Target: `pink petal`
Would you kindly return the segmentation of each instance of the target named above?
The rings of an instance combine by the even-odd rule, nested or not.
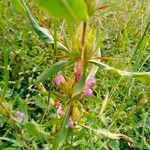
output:
[[[85,97],[92,97],[93,96],[93,92],[92,89],[88,88],[86,88],[85,87],[84,92]]]

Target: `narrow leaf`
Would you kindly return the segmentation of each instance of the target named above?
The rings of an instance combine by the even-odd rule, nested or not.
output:
[[[150,83],[150,72],[129,72],[121,70],[119,70],[113,67],[108,66],[108,65],[101,62],[98,62],[94,60],[92,60],[88,61],[100,67],[102,67],[107,70],[110,71],[115,74],[125,77],[132,77],[138,80],[146,83]]]
[[[60,71],[67,65],[71,63],[70,61],[66,60],[62,61],[60,61],[56,63],[42,73],[35,82],[35,84],[37,84],[44,81],[48,78],[51,77],[56,73]]]

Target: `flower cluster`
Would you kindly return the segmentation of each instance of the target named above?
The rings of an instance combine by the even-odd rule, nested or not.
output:
[[[58,99],[57,98],[54,102],[54,104],[56,108],[56,117],[58,118],[62,118],[60,117],[64,116],[64,113],[61,101]],[[58,85],[66,83],[66,81],[63,75],[62,74],[61,70],[60,72],[58,72],[56,76],[53,80],[54,84],[56,84],[58,87]],[[73,120],[72,120],[70,116],[68,123],[68,127],[72,129],[73,129],[75,125],[74,124]],[[80,80],[82,77],[83,76],[78,74],[77,76],[77,80]]]
[[[95,78],[93,77],[95,76],[90,76],[87,80],[87,81],[83,90],[85,96],[88,97],[92,97],[93,96],[93,92],[91,88],[96,82]]]

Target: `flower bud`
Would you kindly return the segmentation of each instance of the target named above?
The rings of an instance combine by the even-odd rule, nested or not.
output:
[[[56,85],[60,85],[61,83],[65,83],[66,81],[64,77],[62,76],[61,71],[60,72],[59,71],[53,81]]]
[[[72,129],[75,127],[74,123],[70,117],[68,124],[68,127]]]
[[[84,88],[83,92],[84,92],[85,97],[92,97],[93,96],[93,92],[91,88]]]
[[[18,111],[16,113],[16,118],[19,120],[23,120],[25,116],[26,115],[22,112]]]
[[[96,83],[96,81],[94,77],[95,76],[90,76],[87,80],[86,85],[85,83],[85,88],[91,88],[92,85]]]

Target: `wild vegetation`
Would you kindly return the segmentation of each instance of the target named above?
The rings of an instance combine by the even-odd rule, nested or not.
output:
[[[88,149],[95,150],[125,150],[132,149],[139,150],[150,149],[150,62],[150,5],[149,0],[124,0],[120,1],[116,0],[71,0],[57,0],[53,1],[43,0],[0,0],[0,150],[48,150],[52,149],[79,150],[84,150]]]

